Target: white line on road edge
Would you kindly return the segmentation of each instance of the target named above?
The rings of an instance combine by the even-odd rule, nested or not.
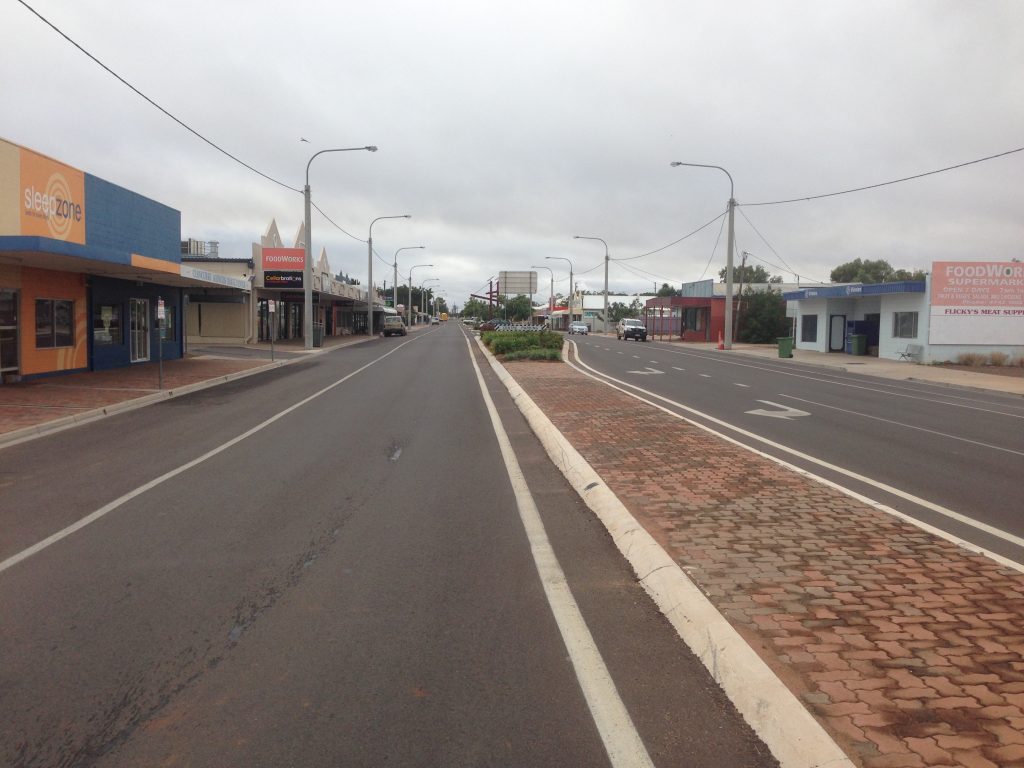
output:
[[[491,398],[467,337],[467,347],[504,461],[541,583],[571,660],[585,699],[612,765],[616,768],[653,768],[653,763],[620,696],[572,593],[546,533],[545,528],[506,432]],[[490,356],[481,342],[477,340],[478,345]]]
[[[98,520],[137,497],[221,453],[264,429],[292,412],[314,400],[387,357],[414,340],[410,340],[395,347],[386,353],[326,387],[285,409],[243,433],[200,456],[138,487],[107,504],[63,529],[0,562],[1,573]]]
[[[754,731],[784,768],[854,768],[854,764],[793,694],[721,614],[678,565],[630,513],[600,477],[493,356],[487,353],[492,369],[501,380],[552,460],[592,511],[598,516],[643,586],[689,648],[696,654]]]
[[[1024,572],[1024,564],[1003,556],[856,492],[843,486],[715,430],[705,424],[688,418],[672,410],[611,383],[621,384],[742,435],[809,462],[874,487],[963,524],[991,535],[1024,549],[1024,539],[889,485],[773,441],[685,405],[598,371],[582,362],[577,352],[577,363],[593,373],[586,372],[567,360],[568,365],[584,375],[714,435],[834,489],[972,552],[983,555],[1017,571]]]

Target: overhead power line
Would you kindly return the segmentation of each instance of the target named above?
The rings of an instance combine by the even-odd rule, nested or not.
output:
[[[287,189],[301,194],[302,190],[298,189],[276,179],[246,163],[197,131],[142,92],[93,55],[54,24],[37,11],[24,0],[17,1],[95,63],[136,94],[179,125],[216,150],[253,172],[266,179]]]
[[[666,245],[646,253],[635,256],[616,258],[611,258],[610,260],[619,262],[633,260],[655,254],[681,242],[698,233],[718,220],[727,214],[724,212],[713,219],[695,230],[680,238]]]
[[[927,172],[875,184],[834,192],[804,197],[773,201],[739,204],[739,207],[775,205],[814,200],[868,190],[934,175],[999,158],[1024,151],[1023,147],[985,157]]]

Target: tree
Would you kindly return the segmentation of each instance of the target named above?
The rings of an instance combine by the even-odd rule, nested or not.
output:
[[[671,297],[677,295],[677,291],[671,287],[668,283],[663,283],[660,289],[658,290],[656,295],[659,297]]]
[[[774,343],[779,337],[789,335],[789,324],[786,314],[786,302],[781,293],[773,291],[753,291],[749,290],[744,291],[742,307],[738,321],[736,340],[745,343]]]
[[[511,298],[505,298],[505,304],[506,316],[509,320],[520,321],[527,321],[531,318],[532,312],[532,305],[529,296],[521,294]]]
[[[777,282],[781,282],[781,277],[776,280],[770,277],[769,273],[762,265],[743,265],[739,266],[734,266],[734,282],[741,282],[745,284]],[[727,279],[727,267],[723,267],[718,273],[721,280],[724,281]]]
[[[627,306],[621,302],[612,302],[609,306],[609,322],[615,324],[624,318],[633,318],[638,317],[640,308],[638,300],[634,300],[631,304]]]
[[[926,279],[925,272],[920,269],[912,271],[904,269],[894,269],[886,260],[862,260],[858,258],[837,267],[831,272],[830,279],[834,282],[858,282],[868,284],[908,280],[921,281]]]
[[[465,317],[483,317],[487,310],[487,304],[481,300],[470,297],[465,303],[462,309],[462,315]]]

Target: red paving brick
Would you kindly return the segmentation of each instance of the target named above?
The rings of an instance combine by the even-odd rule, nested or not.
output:
[[[0,435],[70,416],[80,415],[95,409],[142,397],[159,391],[158,363],[146,363],[125,368],[47,377],[14,384],[0,384]],[[267,360],[189,357],[165,362],[163,366],[163,390],[170,390],[266,365]]]
[[[867,768],[894,766],[1024,766],[1024,575],[937,537],[696,428],[558,364],[512,363],[505,367],[630,510],[831,733],[855,762]]]

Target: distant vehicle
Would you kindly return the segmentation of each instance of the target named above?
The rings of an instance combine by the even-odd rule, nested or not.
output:
[[[623,318],[618,324],[616,330],[616,335],[619,340],[632,338],[637,341],[647,342],[647,330],[643,323],[639,319],[629,318]]]
[[[571,323],[568,332],[570,334],[577,334],[588,335],[589,331],[588,326],[584,323]]]
[[[389,315],[384,317],[383,328],[383,334],[385,337],[393,335],[398,335],[403,336],[407,335],[407,330],[404,321],[401,317],[394,315]]]
[[[437,325],[440,323],[440,319],[438,316],[434,316],[432,317],[431,318],[431,325]]]
[[[447,322],[449,318],[449,317],[448,313],[444,312],[443,311],[440,315],[440,321],[443,322]]]

